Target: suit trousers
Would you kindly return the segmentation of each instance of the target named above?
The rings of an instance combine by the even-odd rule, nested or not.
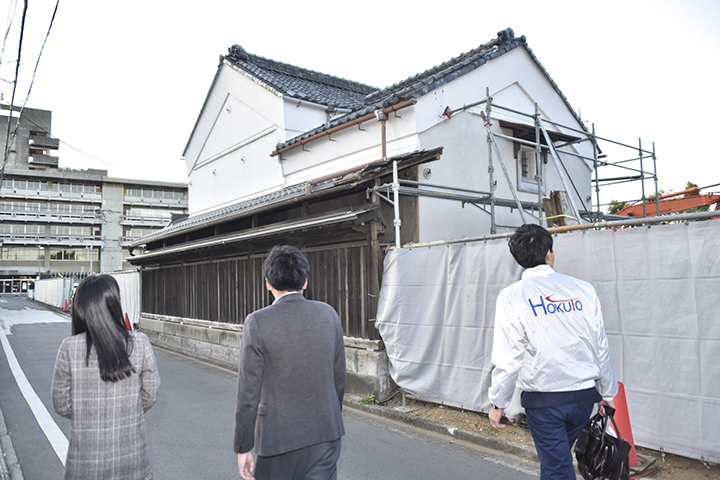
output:
[[[265,457],[258,456],[254,475],[256,480],[337,480],[337,463],[341,450],[341,438],[334,441],[321,443],[278,455]]]
[[[593,409],[593,405],[587,406],[574,402],[564,405],[535,408],[526,408],[526,416],[541,464],[541,480],[577,480],[573,465],[573,460],[571,448],[589,419]]]

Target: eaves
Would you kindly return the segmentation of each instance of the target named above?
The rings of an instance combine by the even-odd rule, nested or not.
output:
[[[361,184],[391,173],[393,162],[397,161],[399,170],[419,164],[440,159],[444,147],[438,147],[433,149],[416,151],[371,163],[346,171],[340,172],[297,185],[291,186],[270,194],[236,203],[232,205],[194,216],[187,217],[156,232],[136,240],[128,245],[132,248],[163,240],[221,224],[287,205],[325,196],[352,189]]]
[[[311,218],[307,217],[297,220],[273,224],[251,229],[238,233],[230,234],[210,239],[186,243],[181,245],[164,248],[131,257],[131,261],[141,261],[176,254],[221,246],[295,232],[295,231],[334,225],[351,222],[357,225],[380,215],[377,208],[359,209],[332,213]]]

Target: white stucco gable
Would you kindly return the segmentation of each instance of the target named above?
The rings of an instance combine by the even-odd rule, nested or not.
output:
[[[293,187],[310,184],[333,175],[355,170],[389,157],[438,148],[445,149],[441,159],[428,168],[427,177],[447,187],[459,187],[485,195],[491,189],[496,195],[542,209],[540,197],[556,190],[567,191],[583,209],[590,193],[590,163],[584,158],[592,155],[592,145],[573,145],[573,137],[586,128],[524,41],[509,30],[499,31],[496,39],[434,68],[386,88],[377,89],[248,54],[238,46],[232,48],[216,78],[186,152],[190,178],[190,213],[204,212]],[[420,198],[418,220],[421,241],[472,236],[487,231],[487,213],[481,208],[466,208],[466,202],[453,202],[432,198]],[[540,166],[544,179],[539,190],[533,174],[525,180],[526,161],[520,165],[521,150],[512,135],[519,135],[528,141],[528,129],[534,128],[535,106],[554,142],[567,143],[562,175],[554,158]],[[484,99],[494,106],[489,116],[497,138],[507,137],[490,155],[488,149]],[[507,212],[497,215],[506,225],[520,225],[517,209],[510,208],[505,201]],[[435,221],[453,226],[446,229],[434,228]],[[492,161],[495,169],[494,177],[487,175]],[[533,150],[531,167],[537,169]],[[457,222],[458,215],[466,215],[464,222]],[[571,186],[563,176],[570,176]]]
[[[262,64],[263,71],[250,62],[245,51],[235,45],[227,57],[223,57],[184,153],[189,179],[190,202],[189,209],[193,215],[280,189],[288,184],[282,164],[270,156],[276,145],[336,116],[351,111],[340,96],[339,105],[323,104],[313,100],[311,89],[299,82],[290,82],[287,77],[298,68],[253,56],[254,63]],[[322,79],[322,75],[310,71],[306,76]],[[361,85],[368,92],[373,89]],[[284,83],[284,89],[275,85]]]

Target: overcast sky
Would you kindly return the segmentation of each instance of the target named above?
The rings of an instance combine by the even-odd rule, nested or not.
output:
[[[720,111],[717,76],[720,72],[720,3],[714,0],[534,1],[489,2],[447,0],[434,2],[372,0],[361,2],[275,0],[271,2],[205,0],[201,2],[61,0],[26,106],[53,111],[52,135],[62,141],[58,154],[61,168],[104,168],[114,177],[187,182],[186,168],[181,157],[219,63],[219,58],[232,44],[240,44],[250,53],[383,88],[492,40],[500,29],[512,28],[517,36],[526,35],[528,44],[574,108],[598,135],[635,146],[640,138],[648,151],[655,141],[660,189],[679,191],[690,180],[702,186],[720,183],[720,161],[711,141]],[[15,104],[22,106],[56,0],[29,0]],[[6,105],[11,99],[23,2],[0,0],[0,20],[13,21],[3,52],[0,72],[2,100]],[[638,186],[612,196],[627,199],[640,196]]]

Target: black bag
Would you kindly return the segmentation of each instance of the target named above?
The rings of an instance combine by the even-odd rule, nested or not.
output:
[[[628,442],[622,439],[613,417],[615,409],[605,406],[605,417],[598,413],[591,418],[579,436],[575,448],[575,453],[578,464],[578,469],[585,480],[629,480],[629,453],[632,447]],[[617,434],[617,438],[607,432],[607,427],[610,420]]]

